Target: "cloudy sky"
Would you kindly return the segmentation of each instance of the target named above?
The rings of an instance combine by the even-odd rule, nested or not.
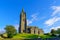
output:
[[[18,30],[20,17],[20,13],[22,9],[23,7],[25,11],[27,16],[27,25],[32,26],[36,26],[41,29],[43,29],[45,33],[50,32],[51,29],[55,29],[60,28],[60,0],[0,0],[0,32],[4,32],[4,29],[6,25],[11,25],[15,26],[16,30],[17,28]]]

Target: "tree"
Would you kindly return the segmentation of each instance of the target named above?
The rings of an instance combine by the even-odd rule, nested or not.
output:
[[[60,34],[60,28],[58,28],[57,31],[58,34]]]
[[[10,25],[7,25],[5,28],[6,32],[8,36],[8,38],[12,38],[17,32],[14,26]]]
[[[52,29],[51,32],[51,33],[54,37],[57,32],[56,31],[56,30]]]
[[[58,36],[60,37],[60,28],[58,28],[57,31]]]

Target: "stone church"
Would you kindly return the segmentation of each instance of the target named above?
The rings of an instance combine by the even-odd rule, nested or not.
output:
[[[26,12],[24,12],[23,8],[22,11],[20,14],[20,18],[19,29],[19,33],[25,33],[36,34],[43,34],[44,33],[42,29],[39,29],[39,28],[35,26],[36,27],[32,26],[27,26],[27,21],[26,16]]]

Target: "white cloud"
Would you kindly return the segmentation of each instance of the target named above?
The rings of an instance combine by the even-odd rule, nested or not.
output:
[[[4,33],[5,31],[2,27],[0,30],[0,34]]]
[[[27,25],[32,24],[34,22],[32,21],[38,20],[38,16],[37,18],[38,14],[34,14],[30,16],[32,17],[29,21],[27,18]]]
[[[17,29],[18,31],[19,25],[19,24],[15,24],[14,26],[16,30]]]
[[[31,24],[33,21],[34,20],[27,20],[27,25]]]
[[[56,26],[58,27],[53,27],[49,30],[53,29],[58,30],[56,29],[60,28],[60,26]]]
[[[54,23],[60,20],[60,17],[54,17],[46,21],[45,21],[44,25],[45,24],[49,26],[53,25]]]
[[[60,6],[52,6],[52,8],[54,11],[52,14],[52,16],[56,16],[54,15],[59,14],[60,16],[60,13],[57,12],[60,12]]]
[[[32,20],[38,20],[38,16],[37,18],[38,14],[33,14],[32,16],[31,14]]]
[[[51,18],[47,20],[46,20],[44,24],[46,24],[48,26],[54,25],[54,23],[57,23],[55,22],[60,21],[60,16],[59,18],[60,14],[59,11],[60,13],[60,6],[54,6],[50,7],[55,11],[53,11],[51,17],[53,18]],[[59,16],[58,17],[58,15],[59,15]]]

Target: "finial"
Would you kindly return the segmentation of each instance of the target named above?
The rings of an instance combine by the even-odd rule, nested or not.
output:
[[[22,7],[22,12],[24,12],[24,9]]]

